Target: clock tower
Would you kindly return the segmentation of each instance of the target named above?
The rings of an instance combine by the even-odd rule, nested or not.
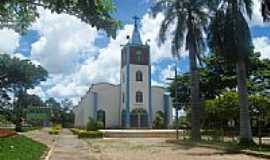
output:
[[[121,119],[121,126],[127,128],[152,128],[152,117],[151,94],[151,69],[150,52],[150,48],[148,44],[143,44],[140,35],[138,23],[139,19],[138,17],[134,17],[134,27],[132,35],[127,44],[122,47],[121,54],[121,71],[120,75],[121,89],[121,103],[120,107]]]

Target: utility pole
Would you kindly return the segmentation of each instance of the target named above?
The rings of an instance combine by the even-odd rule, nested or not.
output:
[[[176,62],[175,69],[175,100],[176,114],[176,123],[177,121],[176,126],[176,138],[178,141],[179,137],[179,121],[178,123],[179,120],[178,115],[179,117],[178,112],[178,107],[179,109],[178,102],[178,95],[177,91],[178,89],[177,74],[177,64]]]
[[[176,118],[175,116],[176,124],[176,139],[179,140],[179,129],[178,122],[179,118],[177,117],[179,117],[178,112],[179,107],[178,98],[178,90],[177,92],[178,88],[177,75],[177,61],[176,59],[175,68],[175,73],[174,78],[167,78],[167,80],[174,80],[175,82],[175,91],[174,104],[176,111]]]

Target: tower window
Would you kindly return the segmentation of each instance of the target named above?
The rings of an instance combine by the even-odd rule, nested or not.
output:
[[[141,91],[137,91],[136,94],[136,103],[143,103],[143,93]]]
[[[122,103],[125,103],[125,94],[123,92],[122,99]]]
[[[136,74],[136,81],[143,81],[143,75],[141,71],[137,71]]]
[[[141,51],[137,51],[136,54],[136,64],[141,64],[142,51],[141,53]]]

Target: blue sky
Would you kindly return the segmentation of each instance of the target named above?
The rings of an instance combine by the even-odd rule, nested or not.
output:
[[[40,18],[34,23],[27,34],[23,35],[19,35],[13,31],[8,29],[0,30],[0,49],[16,56],[23,58],[31,59],[33,62],[41,65],[49,71],[50,75],[47,81],[28,92],[32,94],[37,94],[43,98],[54,97],[60,100],[64,98],[70,98],[76,103],[82,95],[84,95],[92,83],[102,82],[119,83],[120,57],[120,45],[126,43],[126,36],[131,34],[133,27],[133,22],[132,17],[136,15],[141,18],[141,33],[143,41],[150,39],[152,62],[152,82],[156,85],[163,85],[166,78],[173,75],[172,58],[170,54],[170,41],[166,42],[163,46],[159,47],[157,44],[158,27],[163,17],[161,13],[155,20],[147,14],[151,5],[149,0],[114,0],[117,10],[114,16],[123,22],[124,28],[118,31],[117,38],[113,40],[109,38],[102,32],[98,31],[74,17],[67,15],[63,15],[51,14],[48,10],[40,9]],[[270,58],[270,26],[263,24],[259,12],[258,0],[254,0],[254,6],[255,10],[253,19],[250,23],[254,43],[256,51],[261,51],[264,58]],[[183,50],[183,55],[179,67],[182,73],[188,70],[187,52]]]

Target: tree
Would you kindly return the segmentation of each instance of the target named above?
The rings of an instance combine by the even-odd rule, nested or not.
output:
[[[93,26],[97,27],[97,29],[102,29],[106,31],[109,36],[116,37],[116,28],[120,27],[120,23],[113,18],[111,14],[116,10],[113,5],[112,0],[2,0],[0,3],[0,27],[7,27],[12,28],[21,33],[25,32],[31,24],[39,16],[38,9],[40,7],[42,7],[58,14],[63,13],[67,14],[72,15],[80,19],[84,22]]]
[[[45,103],[47,107],[51,108],[52,112],[52,122],[54,123],[58,123],[58,124],[62,123],[62,119],[61,114],[62,111],[61,104],[57,102],[54,98],[51,97],[45,101]]]
[[[61,115],[62,119],[62,123],[63,127],[72,127],[72,126],[74,123],[74,118],[75,116],[73,112],[73,108],[74,106],[71,100],[66,98],[65,99],[61,101],[62,110]]]
[[[41,107],[45,106],[44,102],[42,100],[39,96],[35,95],[31,95],[26,93],[24,93],[18,101],[17,103],[19,103],[24,107],[22,108],[27,108],[31,106],[32,107]]]
[[[250,122],[249,107],[248,102],[247,77],[247,66],[251,53],[253,53],[253,46],[250,32],[249,27],[246,20],[244,16],[245,12],[250,19],[252,15],[252,0],[239,1],[223,0],[219,2],[221,7],[217,11],[212,21],[210,26],[209,41],[209,45],[213,52],[220,55],[224,56],[227,61],[228,62],[236,65],[237,78],[240,108],[240,143],[253,143],[251,127]]]
[[[261,5],[262,8],[261,9],[262,16],[264,21],[269,21],[270,19],[270,1],[268,0],[262,0]]]
[[[154,5],[152,9],[153,16],[155,17],[158,13],[163,12],[165,13],[165,17],[161,25],[159,35],[161,44],[166,41],[166,34],[172,25],[176,23],[174,30],[174,37],[172,40],[172,54],[177,57],[181,57],[180,56],[181,49],[185,42],[185,47],[189,52],[189,58],[191,77],[191,95],[192,117],[191,138],[193,141],[197,141],[201,139],[200,130],[200,115],[201,105],[200,103],[199,76],[197,68],[197,62],[201,59],[201,55],[205,49],[205,44],[203,38],[203,33],[207,27],[208,21],[209,7],[214,6],[214,3],[210,3],[213,1],[204,0],[206,1],[198,0],[190,0],[186,1],[172,0],[158,0]]]
[[[13,111],[15,113],[16,117],[16,127],[17,131],[21,131],[21,122],[23,110],[23,102],[25,102],[21,100],[26,93],[27,89],[29,89],[33,88],[37,85],[42,81],[46,80],[46,78],[48,74],[46,70],[40,66],[38,65],[33,64],[30,60],[22,60],[16,57],[12,58],[9,55],[5,54],[0,54],[0,76],[1,74],[0,83],[1,88],[0,90],[4,92],[5,94],[10,93],[14,94],[13,95],[14,99],[16,98],[18,100],[14,103],[13,108],[14,106]]]

